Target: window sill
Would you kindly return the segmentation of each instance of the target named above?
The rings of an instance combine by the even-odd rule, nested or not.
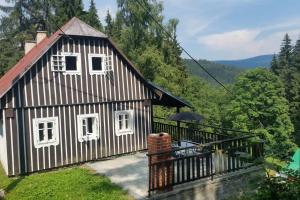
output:
[[[99,138],[100,137],[93,135],[95,136],[87,136],[79,138],[79,142],[84,142],[94,140],[98,140]]]
[[[113,70],[104,70],[102,71],[90,71],[90,73],[88,74],[93,75],[104,75],[108,72],[113,72]]]
[[[64,70],[63,75],[81,75],[81,72],[75,71],[74,72],[68,71],[69,72],[65,71]]]
[[[133,130],[125,130],[127,131],[123,130],[125,131],[118,131],[116,132],[116,136],[128,135],[132,135],[133,134]]]
[[[41,143],[37,143],[35,146],[35,148],[40,148],[44,147],[57,146],[59,144],[58,141],[54,141],[56,142]]]

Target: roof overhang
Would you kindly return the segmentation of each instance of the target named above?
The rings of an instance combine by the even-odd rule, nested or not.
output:
[[[179,97],[172,95],[171,93],[160,87],[151,82],[148,82],[149,85],[158,97],[158,99],[156,99],[152,100],[153,104],[156,105],[160,105],[170,107],[187,107],[192,108],[192,105]]]

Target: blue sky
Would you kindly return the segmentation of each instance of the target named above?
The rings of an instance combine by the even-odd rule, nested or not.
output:
[[[194,57],[212,60],[221,59],[237,59],[266,54],[272,54],[278,52],[283,35],[288,32],[294,41],[300,36],[300,0],[202,0],[163,0],[164,8],[164,14],[166,19],[173,18],[178,18],[180,22],[178,29],[178,38],[180,42]],[[99,16],[103,19],[108,8],[113,14],[117,11],[115,0],[96,0]],[[89,0],[85,0],[85,5],[88,6]]]
[[[272,54],[278,52],[282,38],[285,33],[289,33],[294,42],[300,35],[300,0],[162,0],[164,5],[164,15],[166,19],[175,18],[179,19],[178,36],[179,41],[194,57],[211,60],[228,59],[237,59],[255,56],[265,54]],[[108,9],[114,15],[117,9],[116,0],[95,0],[100,18],[102,22]],[[90,0],[83,0],[87,9]],[[6,0],[0,0],[1,5]]]

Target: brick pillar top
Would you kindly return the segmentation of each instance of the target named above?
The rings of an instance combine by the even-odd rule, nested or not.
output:
[[[150,154],[153,153],[157,153],[161,152],[170,151],[172,150],[172,145],[171,136],[167,133],[158,133],[156,134],[152,134],[148,135],[148,151]]]

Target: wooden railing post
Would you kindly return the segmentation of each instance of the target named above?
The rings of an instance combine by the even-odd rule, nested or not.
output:
[[[153,181],[151,181],[152,179],[152,166],[151,162],[152,158],[151,160],[151,155],[148,155],[148,167],[149,171],[148,173],[149,177],[147,178],[149,178],[148,183],[148,197],[152,196],[151,195],[151,192]]]

